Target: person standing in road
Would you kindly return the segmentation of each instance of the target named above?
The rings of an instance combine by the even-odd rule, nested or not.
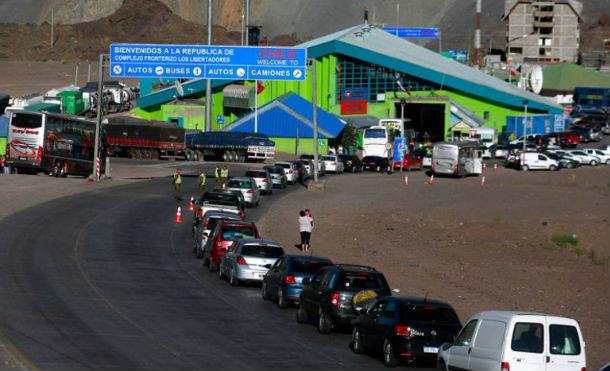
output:
[[[178,167],[173,176],[172,184],[174,185],[175,191],[175,198],[178,202],[182,200],[181,195],[181,185],[182,181],[181,174],[181,169],[179,168]]]
[[[203,194],[205,189],[206,182],[206,178],[205,174],[203,170],[200,170],[200,172],[198,180],[198,194],[200,198]]]
[[[221,182],[222,188],[225,189],[227,185],[229,176],[229,170],[227,166],[228,165],[224,165],[221,170],[220,172]]]
[[[311,217],[307,215],[305,211],[301,210],[299,213],[298,224],[299,222],[299,227],[301,238],[301,250],[304,252],[308,252],[310,247],[310,240],[311,234],[313,227],[313,221]]]
[[[217,164],[215,170],[214,174],[215,178],[215,189],[216,189],[220,188],[221,184],[221,169],[219,164]]]

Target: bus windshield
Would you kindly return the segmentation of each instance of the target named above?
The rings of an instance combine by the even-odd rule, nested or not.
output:
[[[11,125],[16,127],[23,128],[40,128],[42,125],[42,115],[33,114],[29,113],[19,113],[15,112],[12,114]]]
[[[386,138],[386,136],[387,134],[385,129],[367,129],[364,134],[364,137],[367,138]]]

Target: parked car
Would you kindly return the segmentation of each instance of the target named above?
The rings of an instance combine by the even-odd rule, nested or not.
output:
[[[492,159],[501,158],[506,158],[510,150],[514,149],[516,145],[497,143],[499,144],[494,144],[489,147],[490,156]]]
[[[291,162],[276,162],[275,165],[284,168],[285,174],[288,184],[295,184],[298,180],[298,173],[297,168],[295,164]]]
[[[273,267],[268,271],[263,280],[261,291],[262,298],[265,300],[275,300],[280,308],[286,308],[291,303],[298,303],[301,292],[303,287],[302,282],[304,278],[311,279],[320,269],[333,264],[330,259],[314,256],[310,257],[301,255],[285,255],[277,260]]]
[[[383,274],[370,267],[351,265],[336,265],[323,268],[310,279],[306,278],[302,279],[303,287],[299,300],[297,319],[298,323],[307,323],[312,316],[318,317],[318,331],[323,334],[329,334],[335,325],[342,324],[350,324],[356,316],[355,308],[362,307],[364,299],[371,299],[375,297],[391,296],[390,288]],[[360,299],[355,302],[354,297]]]
[[[337,174],[339,174],[343,172],[344,171],[344,167],[343,163],[339,158],[337,155],[323,155],[322,158],[325,164],[325,168],[327,172],[333,172]]]
[[[303,161],[297,159],[297,160],[292,161],[296,168],[298,176],[297,181],[301,183],[302,183],[308,180],[309,176],[309,174],[304,162],[301,162]]]
[[[422,159],[418,156],[412,153],[410,154],[405,154],[405,157],[403,162],[402,163],[402,168],[403,170],[407,170],[409,171],[413,169],[421,170],[423,166],[422,163]],[[399,169],[400,171],[401,167],[401,163],[399,162],[394,162],[394,170]]]
[[[261,168],[263,169],[251,169],[246,171],[244,176],[254,179],[258,188],[260,192],[268,195],[272,194],[273,190],[273,186],[271,176],[267,169]]]
[[[582,149],[582,151],[591,156],[593,156],[599,158],[600,162],[605,164],[610,165],[610,154],[608,154],[599,149],[594,149],[588,148],[586,149]]]
[[[576,135],[569,131],[564,131],[562,132],[556,132],[550,133],[545,136],[550,143],[551,138],[557,146],[558,144],[562,148],[571,147],[569,148],[574,148],[580,143],[582,139],[580,135]]]
[[[568,155],[574,157],[574,158],[579,160],[582,164],[584,164],[592,166],[596,166],[600,164],[601,160],[596,156],[587,153],[581,150],[568,150],[570,151],[565,151]]]
[[[422,159],[422,166],[425,168],[430,168],[432,165],[432,154],[430,153],[428,153],[424,155]]]
[[[569,169],[581,166],[580,162],[573,160],[566,156],[562,156],[554,152],[549,151],[545,151],[544,154],[558,163],[560,168],[567,168]]]
[[[247,177],[234,177],[230,178],[227,184],[227,190],[234,191],[240,191],[244,198],[246,203],[250,206],[258,206],[260,201],[260,192],[258,188],[254,179]]]
[[[379,172],[384,171],[391,172],[392,170],[391,165],[387,157],[371,156],[367,156],[362,159],[363,169],[366,170],[370,170]]]
[[[605,365],[600,368],[599,371],[610,371],[610,363],[609,363]]]
[[[323,162],[321,158],[322,156],[323,155],[319,155],[318,158],[318,171],[320,176],[324,176],[326,171],[324,164],[324,160]],[[314,158],[313,154],[302,154],[300,157],[300,159],[308,159],[312,161],[313,163]]]
[[[517,371],[550,370],[581,371],[586,369],[585,345],[579,325],[574,319],[535,313],[490,311],[480,313],[471,318],[462,329],[454,342],[443,344],[439,351],[437,362],[437,370],[467,370],[479,371],[494,370]]]
[[[351,346],[354,353],[361,354],[366,351],[383,355],[383,363],[390,368],[397,365],[399,360],[435,362],[440,346],[444,343],[453,341],[454,337],[461,328],[459,319],[454,309],[447,303],[426,298],[404,297],[385,297],[380,299],[369,309],[358,316],[353,322]]]
[[[519,155],[519,159],[518,159],[520,168],[524,171],[533,170],[549,170],[554,171],[559,169],[559,163],[553,159],[542,153],[527,152]]]
[[[539,143],[542,137],[540,134],[528,134],[526,137],[526,143]],[[524,139],[523,136],[520,137],[511,141],[510,140],[510,144],[522,144]]]
[[[219,221],[211,232],[204,247],[203,258],[203,266],[207,266],[212,273],[218,269],[222,257],[234,243],[234,239],[241,238],[260,238],[259,233],[254,223],[231,221]]]
[[[358,172],[362,172],[362,163],[358,156],[354,155],[339,155],[339,158],[342,162],[344,166],[344,171],[347,172],[351,172],[353,173]]]
[[[284,169],[280,166],[276,166],[275,165],[271,166],[266,166],[263,168],[269,171],[273,186],[277,186],[281,188],[286,188],[287,186],[287,182],[285,173]]]
[[[509,167],[513,167],[520,168],[520,161],[522,153],[522,147],[518,148],[516,147],[511,149],[506,157],[505,162],[505,166]],[[538,153],[538,147],[532,144],[527,144],[526,149],[526,153]]]
[[[228,277],[229,283],[233,286],[237,286],[241,282],[258,282],[262,281],[265,275],[277,260],[280,256],[284,255],[284,251],[280,245],[275,241],[260,239],[242,239],[234,242],[227,253],[222,257],[218,272],[219,278]]]
[[[598,142],[602,139],[599,131],[593,128],[589,127],[577,126],[573,126],[570,130],[572,134],[577,135],[581,137],[581,142],[594,142],[592,141]]]
[[[598,149],[602,151],[604,154],[609,155],[610,155],[610,145],[606,144],[607,145],[601,145]]]
[[[194,218],[202,218],[204,214],[211,210],[228,212],[236,214],[242,219],[245,217],[245,201],[243,200],[243,196],[241,197],[232,192],[224,190],[215,190],[206,192],[203,195],[197,202],[197,212],[194,214]]]
[[[228,220],[237,221],[243,220],[234,214],[220,211],[209,211],[200,219],[194,219],[198,221],[194,233],[194,241],[195,243],[194,252],[199,260],[203,257],[203,252],[208,238],[211,231],[219,221],[224,221]]]
[[[297,160],[303,163],[303,165],[307,171],[308,176],[309,178],[313,178],[314,176],[314,171],[313,160],[308,159],[304,158],[305,159],[301,158],[302,159]]]

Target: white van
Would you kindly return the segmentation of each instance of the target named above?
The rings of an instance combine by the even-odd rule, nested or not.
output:
[[[533,152],[527,152],[516,155],[520,157],[520,165],[521,169],[525,171],[530,170],[549,170],[554,171],[559,169],[559,165],[557,161],[548,157],[547,155],[541,153]]]
[[[471,318],[459,333],[454,343],[441,345],[438,356],[438,370],[505,371],[582,371],[586,369],[585,344],[578,323],[572,319],[535,313],[490,311],[480,313]]]

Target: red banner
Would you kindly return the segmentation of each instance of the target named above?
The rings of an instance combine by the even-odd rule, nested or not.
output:
[[[341,115],[358,114],[367,114],[367,100],[359,100],[357,101],[341,101]]]

